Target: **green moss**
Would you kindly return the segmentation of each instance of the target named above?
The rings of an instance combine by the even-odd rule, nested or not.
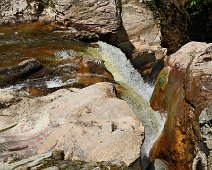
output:
[[[164,68],[163,71],[162,69],[160,73],[159,73],[156,85],[158,86],[159,84],[159,86],[163,91],[166,87],[168,82],[168,73]]]

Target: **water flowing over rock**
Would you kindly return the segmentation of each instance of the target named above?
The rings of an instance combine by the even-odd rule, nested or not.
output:
[[[115,81],[121,84],[123,88],[123,92],[121,92],[121,97],[128,102],[133,109],[137,116],[145,127],[145,140],[142,146],[142,151],[141,153],[143,168],[147,168],[148,164],[148,160],[149,152],[153,144],[160,134],[163,128],[164,120],[159,113],[152,110],[148,102],[152,93],[153,87],[148,84],[144,82],[141,76],[138,72],[132,65],[130,61],[123,52],[119,49],[115,47],[104,42],[98,42],[99,47],[97,49],[93,48],[88,48],[87,53],[95,58],[97,58],[105,61],[104,63],[107,68],[113,75]]]
[[[167,116],[165,126],[162,134],[155,144],[151,152],[150,158],[153,160],[157,158],[163,159],[168,162],[171,169],[186,169],[184,170],[192,169],[192,165],[194,161],[195,156],[202,152],[206,151],[203,146],[199,124],[199,116],[204,109],[211,104],[212,98],[212,84],[211,86],[212,78],[211,76],[212,72],[212,44],[196,42],[190,42],[182,47],[179,51],[166,58],[166,67],[161,72],[158,77],[156,86],[151,99],[151,105],[154,110],[158,110],[163,114],[167,111]],[[200,160],[197,166],[204,169],[205,162]],[[203,153],[206,158],[209,154]]]
[[[50,68],[48,65],[42,68],[42,66],[39,62],[34,59],[30,59],[22,62],[16,66],[4,68],[0,69],[0,75],[2,78],[0,81],[0,86],[4,87],[8,87],[12,85],[16,87],[18,84],[22,86],[21,88],[28,92],[32,96],[44,95],[48,93],[63,87],[71,87],[82,88],[100,82],[114,82],[112,74],[108,71],[104,65],[99,64],[95,60],[89,59],[84,59],[81,57],[77,57],[67,56],[66,55],[67,59],[59,59],[52,63]]]
[[[41,21],[35,23],[43,23],[43,25],[49,25],[49,29],[58,30],[62,32],[67,32],[62,37],[69,39],[77,39],[86,42],[101,40],[107,42],[120,48],[130,57],[133,65],[140,70],[140,73],[147,78],[151,77],[150,80],[154,80],[159,71],[163,65],[160,59],[166,55],[161,52],[160,41],[161,43],[160,25],[158,21],[154,19],[153,13],[151,11],[147,6],[135,0],[128,2],[121,2],[121,0],[98,0],[87,1],[83,0],[77,1],[71,0],[67,1],[61,0],[39,0],[41,1],[34,0],[30,1],[24,0],[19,0],[15,1],[9,0],[4,0],[0,2],[0,17],[1,15],[0,24],[11,23],[25,23],[28,21]],[[161,54],[158,61],[158,55],[155,54]],[[167,50],[161,49],[164,53]],[[43,28],[40,25],[38,29]]]
[[[44,154],[43,158],[49,151],[60,150],[63,152],[65,160],[84,160],[90,162],[112,161],[117,160],[125,162],[128,166],[133,164],[137,159],[140,159],[141,147],[144,137],[144,129],[140,122],[135,115],[129,106],[125,101],[116,98],[116,91],[114,85],[110,83],[99,83],[80,90],[72,89],[62,89],[44,97],[38,98],[26,98],[20,97],[19,101],[7,108],[0,110],[1,121],[0,126],[0,160],[1,158],[0,169],[5,166],[10,168],[19,163],[19,161],[11,164],[2,162],[22,160],[20,167],[32,161],[29,157]]]

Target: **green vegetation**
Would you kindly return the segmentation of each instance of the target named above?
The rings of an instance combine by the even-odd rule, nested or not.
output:
[[[200,6],[201,2],[200,0],[191,0],[190,5],[190,7]]]
[[[190,0],[189,9],[190,7],[191,13],[189,14],[193,15],[197,15],[198,14],[203,10],[204,10],[204,6],[208,5],[207,4],[207,0]]]

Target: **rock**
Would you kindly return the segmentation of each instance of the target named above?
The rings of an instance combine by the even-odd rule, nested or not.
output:
[[[1,87],[7,84],[7,83],[16,81],[20,79],[22,79],[38,71],[43,67],[42,64],[34,59],[28,59],[30,60],[26,60],[18,64],[17,66],[4,68],[0,68],[0,87]]]
[[[134,0],[129,1],[123,2],[122,11],[122,15],[123,25],[129,38],[128,41],[122,42],[118,45],[127,55],[130,59],[134,67],[139,70],[142,76],[147,77],[152,80],[154,80],[154,76],[150,76],[158,69],[153,66],[162,58],[166,55],[166,49],[162,49],[161,45],[161,39],[160,24],[158,20],[154,18],[153,12],[151,10],[147,5]],[[163,67],[163,63],[159,70],[160,71]]]
[[[151,98],[151,107],[155,110],[159,110],[163,116],[167,113],[166,122],[162,134],[154,145],[151,151],[150,158],[152,161],[157,158],[163,159],[168,162],[171,169],[192,169],[193,158],[198,154],[198,150],[201,150],[200,144],[202,140],[199,125],[199,116],[206,107],[211,104],[212,98],[212,87],[210,82],[212,82],[212,44],[196,42],[190,42],[182,47],[182,48],[166,59],[166,66],[160,73],[157,80],[157,83]]]
[[[101,169],[110,170],[111,168],[115,170],[127,170],[129,169],[124,162],[117,161],[88,163],[88,162],[76,160],[64,160],[63,158],[59,158],[55,157],[55,152],[57,155],[58,151],[60,154],[62,152],[57,150],[57,151],[51,152],[51,151],[45,154],[38,155],[22,160],[17,161],[12,163],[0,163],[0,168],[3,169],[14,169],[18,170],[29,169],[37,169],[54,170],[58,170],[60,169],[67,170],[69,169],[78,170]]]
[[[17,97],[16,99],[15,96],[9,93],[2,93],[1,91],[0,98],[0,109],[7,107],[11,105],[16,101],[17,101]]]
[[[62,89],[44,97],[36,98],[22,98],[22,100],[0,111],[0,116],[5,115],[5,119],[0,119],[1,125],[5,125],[2,129],[11,125],[15,125],[0,133],[0,159],[5,162],[26,159],[32,156],[48,153],[50,151],[59,150],[64,152],[63,156],[65,160],[81,160],[91,162],[111,161],[115,160],[122,161],[128,165],[132,165],[136,160],[140,158],[140,151],[144,136],[144,130],[142,125],[129,106],[125,101],[116,98],[116,91],[113,84],[109,83],[97,83],[86,88],[73,92],[67,89]]]
[[[200,115],[199,120],[199,125],[200,125],[202,141],[200,141],[200,149],[196,155],[196,157],[195,157],[192,165],[192,169],[197,170],[202,168],[203,169],[207,169],[209,170],[212,166],[212,143],[211,138],[212,140],[212,133],[211,135],[212,129],[212,106],[210,103],[209,106],[205,109],[204,109]]]
[[[120,24],[120,13],[121,8],[119,8],[121,3],[120,0],[91,0],[93,1],[87,0],[81,0],[77,1],[73,0],[66,1],[62,0],[43,0],[39,1],[35,0],[30,1],[24,0],[10,1],[12,0],[4,0],[0,2],[0,17],[1,15],[0,23],[25,22],[27,21],[40,20],[47,22],[58,22],[66,26],[72,26],[80,30],[87,30],[92,32],[105,33],[116,31]]]
[[[150,164],[150,167],[147,169],[152,170],[168,170],[169,169],[167,165],[167,163],[162,160],[158,159],[157,158],[154,162],[154,164],[153,162],[151,166]]]
[[[30,79],[26,81],[26,86],[29,87],[28,91],[30,95],[35,96],[41,96],[46,94],[44,93],[48,93],[59,89],[64,87],[68,87],[83,88],[96,83],[101,82],[115,82],[113,77],[111,73],[107,70],[104,64],[100,64],[94,60],[90,59],[84,59],[81,57],[71,57],[71,58],[64,60],[61,61],[61,65],[51,68],[46,68],[50,70],[42,70],[28,78]],[[36,88],[35,89],[34,84],[36,84]]]
[[[161,37],[159,21],[155,20],[152,11],[145,5],[136,1],[131,1],[122,5],[122,15],[123,25],[128,35],[129,39],[136,48],[137,49],[141,51],[143,49],[139,49],[139,47],[144,49],[145,51],[145,47],[140,46],[142,45],[146,46],[150,46],[150,48],[155,48],[156,50],[160,48]]]

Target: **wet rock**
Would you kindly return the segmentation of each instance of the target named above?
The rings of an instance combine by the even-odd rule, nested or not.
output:
[[[16,66],[4,68],[0,68],[0,87],[3,86],[7,85],[7,83],[13,82],[24,78],[38,71],[43,67],[42,64],[34,59],[28,59],[30,60],[26,60],[20,63]]]
[[[113,77],[112,75],[101,62],[98,62],[98,60],[86,59],[81,58],[83,57],[78,57],[66,56],[67,59],[61,60],[55,68],[54,67],[50,68],[49,67],[45,68],[39,72],[31,76],[25,81],[23,83],[27,89],[30,95],[35,96],[41,96],[59,89],[62,88],[74,87],[77,88],[83,88],[96,83],[101,82],[115,82]]]
[[[9,164],[8,161],[22,160],[21,166],[32,161],[23,159],[28,159],[32,156],[38,157],[41,154],[47,155],[49,151],[59,150],[63,153],[54,154],[57,159],[74,160],[82,160],[90,162],[112,161],[114,160],[123,161],[128,165],[132,165],[134,161],[140,158],[140,148],[143,142],[144,136],[144,130],[142,125],[129,106],[125,101],[116,98],[116,91],[113,84],[109,83],[99,83],[74,92],[67,89],[62,89],[44,97],[36,98],[25,98],[7,108],[0,111],[0,115],[5,115],[5,119],[0,119],[2,128],[10,126],[7,130],[0,132],[0,160],[7,163],[1,163],[0,166],[8,166],[16,164]],[[126,167],[122,163],[120,166]],[[57,166],[56,163],[52,166]]]
[[[150,158],[152,161],[156,158],[163,159],[168,162],[172,169],[192,169],[193,160],[201,148],[201,141],[202,141],[199,124],[199,116],[204,109],[212,102],[212,87],[210,82],[212,81],[212,44],[196,42],[190,42],[175,53],[166,59],[166,67],[160,72],[155,89],[151,98],[151,107],[156,110],[160,111],[162,116],[167,115],[166,122],[162,134],[155,144],[151,151]]]
[[[52,63],[52,67],[48,66],[40,68],[41,64],[37,61],[33,59],[24,61],[16,66],[7,68],[0,70],[0,73],[2,73],[2,79],[1,83],[2,87],[12,85],[22,85],[20,90],[28,92],[32,96],[42,96],[59,89],[65,87],[70,87],[83,88],[96,83],[101,82],[115,82],[113,77],[111,73],[107,69],[104,65],[104,61],[88,59],[85,59],[81,57],[73,57],[77,54],[76,52],[67,50],[57,54],[59,59]],[[2,102],[2,107],[4,105]]]

